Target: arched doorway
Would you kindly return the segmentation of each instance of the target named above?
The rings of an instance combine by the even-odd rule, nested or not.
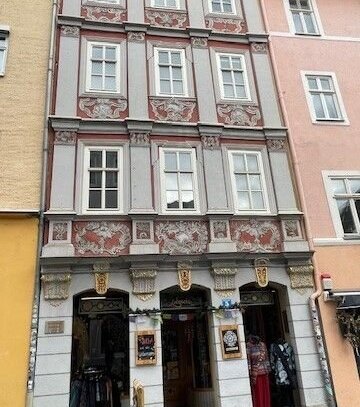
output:
[[[165,407],[214,407],[213,398],[209,341],[209,330],[207,306],[210,302],[210,291],[200,287],[194,287],[185,293],[176,286],[161,292],[160,298],[163,321],[162,330],[162,355],[163,365],[164,399]]]
[[[108,291],[106,295],[102,296],[97,295],[94,289],[74,296],[73,305],[74,309],[73,316],[73,323],[71,369],[70,407],[90,406],[103,407],[121,407],[129,404],[129,322],[128,317],[129,301],[128,294],[120,291],[112,290]]]
[[[278,372],[276,365],[278,359],[286,361],[283,356],[279,356],[284,343],[289,344],[289,351],[291,355],[290,367],[294,367],[295,362],[293,353],[290,342],[289,324],[285,307],[288,302],[287,297],[286,289],[279,285],[271,284],[265,288],[260,288],[254,284],[248,284],[240,288],[240,301],[245,310],[243,318],[245,337],[247,343],[252,336],[256,336],[260,341],[264,343],[268,352],[269,362],[272,361],[272,368],[269,374],[270,386],[271,407],[293,407],[297,406],[298,394],[294,392],[290,385],[279,385]],[[253,394],[255,387],[252,386]]]

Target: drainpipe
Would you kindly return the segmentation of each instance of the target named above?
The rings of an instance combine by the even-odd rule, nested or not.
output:
[[[276,59],[270,36],[269,37],[269,49],[270,59],[272,64],[275,83],[277,90],[279,102],[283,115],[283,120],[288,133],[288,142],[294,170],[300,204],[304,215],[304,225],[309,244],[310,251],[314,252],[313,238],[308,218],[308,214],[302,181],[299,166],[299,161],[291,133],[291,128],[289,125],[289,119],[283,95],[284,93],[281,87],[278,68],[277,67]],[[327,401],[329,407],[336,407],[336,403],[334,395],[332,379],[330,373],[319,316],[317,302],[322,292],[321,279],[318,265],[315,256],[312,259],[314,271],[315,292],[310,297],[310,307],[314,331],[320,359],[320,363],[326,392]],[[265,0],[260,0],[261,10],[264,25],[265,33],[270,33],[266,10]]]
[[[27,394],[26,397],[26,407],[31,407],[33,403],[34,383],[36,355],[39,315],[40,295],[40,259],[43,239],[44,217],[46,194],[47,167],[48,155],[48,118],[50,113],[53,79],[54,55],[54,48],[56,28],[56,20],[58,4],[58,0],[53,0],[52,5],[52,11],[49,54],[48,61],[45,100],[42,157],[42,170],[40,192],[40,201],[39,222],[38,233],[37,254],[35,272],[34,292],[31,322],[30,343],[28,369]]]

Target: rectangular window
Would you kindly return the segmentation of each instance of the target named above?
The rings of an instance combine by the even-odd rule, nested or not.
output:
[[[187,96],[186,76],[185,57],[185,53],[183,49],[176,50],[155,48],[155,61],[156,65],[155,69],[156,73],[156,87],[158,95]]]
[[[162,192],[163,209],[166,211],[195,211],[198,209],[196,165],[196,157],[194,149],[170,149],[160,149]]]
[[[331,177],[332,196],[335,200],[342,226],[344,234],[354,235],[352,234],[360,235],[360,177]]]
[[[152,4],[151,2],[152,7],[161,8],[170,8],[177,9],[179,8],[179,4],[178,0],[152,0]]]
[[[96,3],[112,4],[119,4],[120,2],[120,0],[95,0]]]
[[[120,91],[120,45],[118,44],[88,42],[88,56],[87,79],[86,90],[96,92],[107,92],[112,93]]]
[[[84,204],[83,206],[86,211],[108,211],[121,210],[121,194],[122,176],[121,172],[122,168],[122,147],[86,147],[85,152],[84,185]]]
[[[306,75],[307,86],[310,97],[315,119],[318,121],[339,120],[343,120],[336,91],[334,87],[333,77],[325,75]]]
[[[3,33],[0,33],[0,76],[3,76],[5,73],[6,60],[7,56],[8,46],[8,35]]]
[[[217,54],[218,68],[219,78],[221,89],[221,97],[224,99],[250,100],[250,95],[244,56],[239,54]]]
[[[233,14],[235,13],[235,9],[234,5],[233,0],[209,0],[210,4],[210,11],[214,13],[222,13]]]
[[[296,34],[306,34],[311,35],[318,34],[318,29],[311,0],[289,0],[290,11],[291,13]]]
[[[235,209],[238,211],[268,211],[268,202],[266,192],[264,174],[261,156],[261,152],[230,151],[230,165],[234,195]]]

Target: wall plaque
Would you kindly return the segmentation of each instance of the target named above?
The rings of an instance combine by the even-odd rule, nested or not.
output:
[[[156,335],[154,330],[150,330],[146,331],[140,331],[136,332],[136,365],[152,365],[156,364],[157,360],[156,353],[156,342],[155,335]]]
[[[237,358],[241,358],[241,352],[239,335],[238,330],[238,325],[224,325],[220,327],[220,338],[222,350],[223,359]]]
[[[45,334],[63,334],[64,332],[64,321],[46,321],[45,324]]]

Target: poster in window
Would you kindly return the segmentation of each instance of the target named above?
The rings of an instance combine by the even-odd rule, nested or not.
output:
[[[140,331],[136,332],[136,365],[152,365],[156,364],[157,360],[156,353],[156,343],[155,336],[156,334],[154,330],[150,330],[146,331]]]
[[[222,350],[223,357],[224,359],[237,358],[241,358],[241,354],[240,341],[238,331],[238,325],[224,325],[220,327],[220,338]]]

